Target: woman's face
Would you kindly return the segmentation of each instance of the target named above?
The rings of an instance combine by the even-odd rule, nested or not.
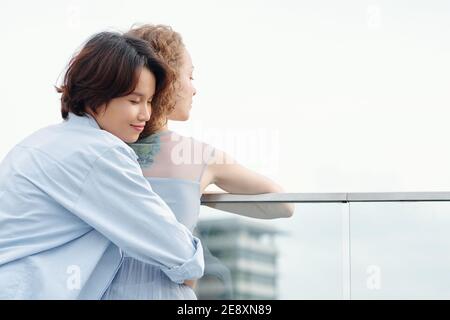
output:
[[[127,143],[134,143],[138,139],[140,134],[144,128],[146,122],[150,119],[151,113],[151,101],[155,92],[156,80],[153,74],[146,68],[142,68],[139,79],[134,91],[129,95],[112,99],[106,108],[106,104],[97,109],[97,116],[93,112],[89,112],[96,120],[101,129],[108,131]]]
[[[170,113],[168,118],[171,120],[180,121],[185,121],[189,119],[189,114],[192,107],[192,97],[196,94],[196,90],[192,82],[193,80],[193,67],[191,58],[189,53],[185,48],[180,68],[180,72],[178,82],[179,87],[176,88],[176,94],[177,96],[176,103],[172,112]]]

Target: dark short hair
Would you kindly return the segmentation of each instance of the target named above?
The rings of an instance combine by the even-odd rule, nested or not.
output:
[[[159,59],[145,41],[132,36],[113,32],[101,32],[91,37],[77,54],[70,61],[61,86],[56,88],[57,92],[61,93],[61,115],[65,120],[70,112],[83,117],[88,107],[96,114],[99,107],[115,98],[127,95],[134,91],[138,81],[141,68],[146,67],[152,72],[156,80],[156,87],[154,99],[166,89],[170,80],[165,63]]]

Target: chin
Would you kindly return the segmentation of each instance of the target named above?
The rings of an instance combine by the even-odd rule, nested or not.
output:
[[[187,115],[180,115],[175,118],[170,119],[170,120],[177,121],[185,121],[189,120],[190,117],[188,113]]]
[[[126,143],[135,143],[139,138],[139,136],[135,137],[131,137],[133,138],[129,137],[122,140]]]
[[[187,112],[181,115],[181,119],[182,117],[181,121],[185,121],[189,120],[190,116],[190,112],[188,110]]]

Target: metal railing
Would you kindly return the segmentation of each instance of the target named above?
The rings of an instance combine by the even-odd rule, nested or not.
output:
[[[204,194],[201,199],[202,204],[213,203],[251,203],[255,202],[278,203],[288,202],[289,203],[335,203],[358,202],[387,202],[410,201],[450,201],[450,192],[368,192],[366,193],[271,193],[255,195],[242,195],[223,193],[216,193]]]
[[[298,252],[290,252],[289,255],[298,255],[298,261],[315,261],[317,268],[308,270],[299,269],[304,275],[298,275],[299,283],[305,286],[302,290],[309,291],[305,283],[314,278],[320,279],[328,274],[340,275],[338,279],[330,282],[330,289],[336,292],[335,296],[344,299],[360,298],[389,299],[431,298],[436,299],[450,299],[450,276],[446,276],[446,270],[450,270],[450,258],[447,259],[450,243],[450,192],[352,192],[348,193],[271,193],[255,195],[242,195],[222,193],[204,194],[201,199],[202,205],[215,204],[224,204],[281,203],[295,203],[302,208],[291,218],[280,221],[284,227],[294,226],[292,243],[298,244]],[[300,295],[304,298],[328,298],[332,295],[322,297],[317,296]],[[318,232],[323,229],[332,230],[333,234]],[[309,246],[317,251],[308,251]],[[340,283],[337,291],[336,284]],[[339,268],[339,273],[334,271]]]

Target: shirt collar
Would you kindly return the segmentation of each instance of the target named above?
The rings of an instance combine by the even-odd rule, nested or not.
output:
[[[95,128],[100,129],[100,127],[94,117],[87,113],[86,112],[84,116],[79,116],[69,111],[68,116],[67,123],[77,125],[85,126],[89,126]]]

